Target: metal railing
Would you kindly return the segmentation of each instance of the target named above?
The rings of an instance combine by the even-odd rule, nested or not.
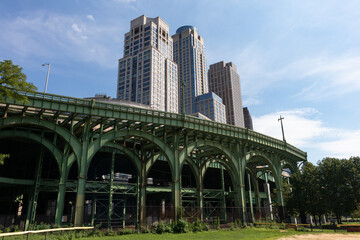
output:
[[[190,116],[186,116],[184,120],[182,114],[159,111],[155,110],[116,104],[114,103],[108,103],[98,102],[94,100],[83,99],[52,94],[46,94],[38,92],[33,93],[23,92],[18,92],[21,94],[33,99],[48,100],[54,102],[73,104],[87,107],[95,109],[95,108],[99,109],[124,112],[127,113],[136,113],[134,114],[166,118],[176,120],[182,120],[186,123],[202,125],[203,126],[216,128],[220,130],[228,130],[235,133],[231,136],[236,137],[236,134],[241,134],[243,139],[253,142],[279,148],[297,156],[302,158],[306,158],[306,153],[297,148],[282,141],[254,131],[243,128],[221,123],[211,121]],[[8,101],[16,104],[15,100],[6,99],[5,101]]]

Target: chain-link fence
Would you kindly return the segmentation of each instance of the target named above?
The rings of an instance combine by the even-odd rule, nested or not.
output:
[[[113,226],[111,227],[129,228],[136,227],[141,216],[144,223],[148,225],[161,221],[174,221],[175,211],[173,205],[168,205],[146,206],[144,214],[140,216],[140,209],[135,205],[125,205],[124,202],[113,202],[109,211],[108,202],[97,201],[95,205],[87,204],[83,207],[79,209],[78,213],[83,211],[83,225],[99,225],[103,227]],[[279,217],[278,210],[274,208],[265,207],[259,208],[248,208],[244,209],[239,207],[223,207],[218,205],[210,206],[209,205],[202,208],[195,206],[182,206],[182,217],[188,221],[193,222],[200,219],[209,224],[213,224],[215,221],[219,220],[221,224],[225,224],[240,221],[244,223],[265,222],[281,222]],[[0,217],[0,224],[4,226],[19,225],[25,221],[26,216],[4,215]],[[73,225],[75,222],[76,208],[74,205],[68,213],[63,215],[61,221],[63,225]],[[55,224],[55,215],[51,214],[45,215],[36,215],[35,222],[38,224],[42,223],[47,224]]]

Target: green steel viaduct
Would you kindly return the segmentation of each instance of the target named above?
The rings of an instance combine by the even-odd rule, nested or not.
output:
[[[15,215],[15,221],[23,221],[24,227],[28,228],[30,224],[41,221],[58,224],[73,222],[76,226],[85,224],[130,225],[140,226],[161,219],[175,219],[180,213],[185,217],[209,221],[218,216],[224,222],[239,219],[246,222],[251,222],[262,217],[262,211],[269,211],[281,220],[284,216],[282,185],[284,180],[283,169],[296,170],[299,162],[306,161],[307,154],[286,142],[246,129],[178,114],[56,95],[39,93],[22,93],[28,96],[28,102],[21,102],[6,97],[0,103],[0,153],[11,154],[0,167],[0,215]]]

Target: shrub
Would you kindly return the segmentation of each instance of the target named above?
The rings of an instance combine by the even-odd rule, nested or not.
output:
[[[35,228],[36,230],[40,230],[49,229],[51,228],[51,225],[43,223],[44,222],[40,222],[40,224],[36,225]]]
[[[165,223],[165,232],[167,233],[171,233],[172,231],[172,225],[169,223]]]
[[[13,228],[14,233],[15,232],[19,231],[19,226],[17,225],[16,224]]]
[[[104,233],[99,229],[95,227],[89,234],[89,236],[98,237],[103,237],[104,235]]]
[[[123,229],[119,231],[118,234],[119,235],[126,235],[135,233],[136,232],[132,229]]]
[[[192,231],[195,232],[200,232],[204,229],[202,229],[202,225],[200,219],[197,219],[192,225]]]
[[[232,222],[230,226],[230,230],[236,230],[238,228],[237,223],[233,222]]]
[[[308,232],[310,232],[310,229],[309,229],[302,227],[300,228],[298,228],[297,231]]]
[[[116,232],[111,228],[104,234],[107,236],[116,236],[117,234],[117,232]]]
[[[187,221],[182,219],[180,219],[174,224],[173,228],[173,232],[176,233],[187,233],[189,230],[189,225]]]
[[[218,217],[216,218],[215,218],[213,223],[213,227],[215,230],[219,230],[220,228],[220,221]]]
[[[275,225],[270,225],[270,227],[268,228],[273,229],[279,229],[279,226]]]
[[[157,222],[155,222],[152,227],[153,234],[154,233],[161,234],[165,232],[165,227],[163,222],[161,221]]]
[[[153,227],[152,228],[152,232],[159,234],[165,233],[169,233],[172,232],[172,227],[170,223],[166,222],[159,221],[161,222],[154,223]]]
[[[146,224],[146,226],[142,231],[142,233],[150,233],[151,232],[148,226]]]
[[[202,223],[202,230],[205,231],[209,231],[209,227],[206,223]]]
[[[184,208],[181,206],[179,206],[177,210],[178,210],[177,215],[177,221],[182,219],[184,214]]]

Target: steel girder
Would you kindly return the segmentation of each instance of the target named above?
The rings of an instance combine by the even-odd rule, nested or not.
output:
[[[146,188],[146,178],[150,169],[161,155],[169,164],[173,181],[172,185],[173,201],[176,217],[177,209],[181,204],[181,173],[184,163],[188,164],[193,172],[196,180],[198,204],[202,208],[202,202],[207,193],[203,191],[203,178],[207,168],[224,166],[231,178],[234,187],[237,205],[245,209],[245,167],[254,164],[267,164],[273,173],[277,189],[281,189],[281,172],[283,167],[287,166],[294,170],[298,161],[306,161],[306,153],[282,141],[245,129],[191,117],[173,113],[169,113],[118,105],[42,93],[28,94],[24,93],[28,98],[28,103],[20,102],[7,98],[0,104],[0,137],[27,137],[42,144],[54,154],[60,172],[57,214],[57,222],[61,221],[62,208],[65,191],[75,191],[75,185],[77,191],[75,225],[82,225],[82,210],[85,199],[85,192],[103,191],[106,192],[137,193],[140,212],[140,219],[144,220]],[[91,183],[86,181],[87,172],[94,155],[103,147],[107,147],[119,150],[129,157],[136,167],[139,179],[138,189],[118,186],[114,182],[110,188],[99,183]],[[20,131],[14,128],[19,126],[26,128],[43,129],[61,137],[67,148],[59,149],[55,140],[52,144],[49,140],[29,131]],[[71,167],[74,162],[78,165],[79,177],[76,182],[68,181],[67,177]],[[278,202],[283,205],[282,192],[279,191]],[[134,142],[132,149],[125,145],[127,141]],[[143,145],[141,149],[136,145],[136,141]],[[222,190],[222,196],[226,195]]]

